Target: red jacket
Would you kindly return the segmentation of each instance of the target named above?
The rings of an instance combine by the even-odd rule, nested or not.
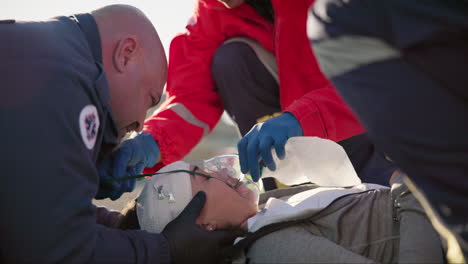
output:
[[[364,130],[352,112],[339,97],[336,91],[321,72],[310,47],[306,32],[307,9],[314,0],[272,0],[275,16],[275,24],[273,25],[258,14],[246,3],[234,9],[228,9],[216,0],[198,0],[194,16],[186,27],[187,31],[173,39],[170,46],[168,78],[166,90],[168,98],[153,117],[145,122],[144,131],[152,134],[157,141],[161,151],[163,165],[183,158],[199,141],[215,127],[223,111],[223,102],[215,90],[215,86],[210,67],[215,50],[226,40],[238,36],[246,37],[259,41],[264,48],[276,55],[280,84],[280,101],[282,109],[291,113],[299,120],[305,136],[316,136],[339,141],[364,132]]]

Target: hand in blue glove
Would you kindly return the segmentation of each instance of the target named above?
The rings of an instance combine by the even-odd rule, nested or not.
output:
[[[276,165],[273,160],[272,156],[271,149],[274,146],[279,159],[284,159],[285,155],[285,149],[284,147],[288,139],[295,136],[302,136],[303,134],[302,128],[296,118],[290,113],[286,112],[276,117],[255,125],[238,143],[238,148],[241,170],[244,174],[249,172],[255,182],[260,178],[259,165],[260,159],[272,171],[276,169]]]
[[[109,198],[113,200],[117,199],[125,192],[130,192],[134,189],[135,183],[135,179],[133,179],[122,181],[114,181],[117,179],[129,176],[140,174],[145,167],[152,167],[159,161],[160,151],[157,143],[151,135],[142,131],[140,134],[133,138],[124,141],[112,155],[112,156],[102,161],[99,165],[98,170],[100,177],[100,182],[99,191],[95,199],[100,199]]]
[[[119,198],[124,192],[129,192],[133,190],[135,183],[135,179],[133,179],[122,181],[115,181],[115,177],[113,175],[113,167],[114,161],[112,157],[110,157],[105,159],[100,163],[98,167],[98,171],[100,179],[99,184],[99,189],[95,199],[101,199],[110,198],[111,200],[115,200]]]

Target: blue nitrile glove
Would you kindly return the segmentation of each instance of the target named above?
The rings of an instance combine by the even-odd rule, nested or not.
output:
[[[249,172],[255,182],[260,178],[259,165],[260,159],[272,171],[276,169],[276,165],[273,160],[271,152],[271,148],[274,146],[279,159],[284,159],[285,155],[285,149],[284,147],[288,139],[295,136],[302,136],[303,134],[302,128],[296,118],[290,113],[286,112],[265,122],[257,124],[239,141],[238,146],[239,158],[241,167],[241,171],[245,174]]]
[[[135,179],[132,179],[124,181],[115,181],[115,177],[113,177],[113,167],[114,161],[112,157],[110,157],[105,159],[100,163],[98,167],[98,171],[100,179],[99,184],[99,189],[96,195],[95,199],[101,199],[110,198],[111,200],[115,200],[119,198],[124,192],[133,190],[135,183]]]
[[[157,143],[151,135],[145,132],[142,132],[134,138],[123,141],[116,151],[112,155],[112,156],[102,161],[98,168],[100,179],[99,191],[95,199],[100,199],[109,198],[113,200],[117,199],[125,192],[130,192],[134,189],[135,183],[135,179],[133,179],[122,181],[115,181],[114,179],[140,174],[145,167],[153,167],[159,159],[160,151]]]

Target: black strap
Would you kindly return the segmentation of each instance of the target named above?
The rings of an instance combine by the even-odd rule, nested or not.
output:
[[[250,247],[253,243],[261,237],[281,229],[286,228],[304,221],[309,219],[311,217],[304,217],[304,218],[283,222],[275,223],[265,226],[254,232],[246,234],[246,237],[233,246],[227,250],[227,255],[232,258],[239,254],[243,250]],[[304,185],[292,187],[281,189],[272,190],[264,193],[260,195],[260,204],[264,203],[270,198],[278,198],[293,195],[305,191],[319,187],[313,183]]]
[[[311,221],[315,221],[325,210],[330,208],[334,204],[339,201],[345,198],[353,195],[360,194],[368,192],[373,190],[368,190],[356,193],[352,193],[341,196],[336,199],[325,208],[307,215],[303,216],[299,219],[276,223],[264,226],[255,232],[249,233],[240,241],[236,244],[230,247],[223,252],[225,257],[225,263],[231,263],[243,251],[248,248],[256,241],[260,238],[270,233],[302,223],[310,222]]]
[[[94,58],[96,62],[102,64],[102,57],[101,42],[98,27],[92,15],[88,14],[77,14],[72,16],[72,17],[77,23],[84,34],[88,42]]]

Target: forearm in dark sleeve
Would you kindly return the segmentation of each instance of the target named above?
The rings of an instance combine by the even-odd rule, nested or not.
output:
[[[90,262],[94,263],[170,263],[170,252],[167,240],[161,234],[154,234],[139,230],[129,230],[125,231],[98,226],[96,232],[93,257]]]
[[[116,227],[120,217],[122,216],[120,212],[116,211],[110,210],[104,207],[97,207],[96,212],[96,222],[99,224],[109,227]]]

